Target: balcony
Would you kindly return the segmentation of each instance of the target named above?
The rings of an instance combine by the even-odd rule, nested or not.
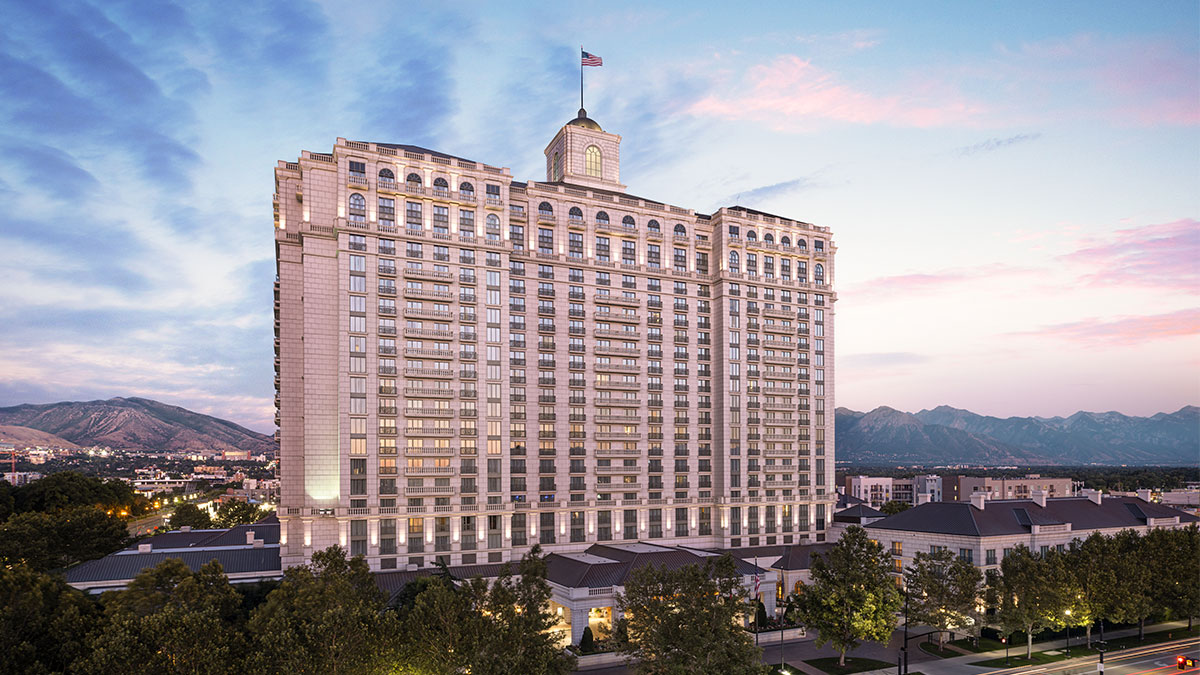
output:
[[[422,397],[445,398],[449,398],[454,395],[454,391],[448,388],[434,388],[406,387],[403,394],[407,397]]]
[[[594,329],[593,336],[597,338],[615,338],[631,340],[640,339],[641,336],[639,332],[633,331],[616,330],[608,329]]]
[[[448,368],[444,369],[422,368],[406,368],[404,370],[404,375],[408,377],[421,377],[444,378],[448,379],[454,377],[454,372]]]
[[[629,298],[622,296],[603,294],[596,294],[592,297],[594,302],[599,303],[618,305],[629,307],[641,307],[641,300],[638,298]]]
[[[405,308],[404,313],[405,317],[434,319],[451,320],[453,317],[453,313],[449,311],[411,308]],[[395,314],[395,309],[391,308],[390,314]],[[380,311],[381,314],[385,313],[381,306]]]
[[[603,475],[622,475],[637,474],[641,472],[640,467],[636,466],[627,467],[625,466],[597,466],[595,469],[596,473]],[[613,484],[616,485],[626,485],[624,484]]]
[[[450,280],[454,276],[449,272],[404,267],[403,272],[405,277],[443,279]]]
[[[450,409],[432,408],[427,408],[407,407],[404,411],[405,417],[418,418],[450,418],[454,416],[454,411]]]

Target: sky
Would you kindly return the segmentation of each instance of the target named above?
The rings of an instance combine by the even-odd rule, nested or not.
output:
[[[0,405],[131,396],[151,397],[272,433],[273,166],[306,150],[329,152],[336,138],[415,144],[509,168],[519,180],[544,179],[543,147],[578,108],[579,46],[604,58],[604,67],[586,69],[588,115],[622,137],[622,179],[631,193],[706,212],[736,203],[831,228],[836,246],[836,404],[863,411],[882,405],[912,411],[944,404],[997,416],[1068,415],[1079,409],[1149,415],[1200,402],[1200,3],[1184,2],[576,3],[186,2],[0,0],[0,401]]]

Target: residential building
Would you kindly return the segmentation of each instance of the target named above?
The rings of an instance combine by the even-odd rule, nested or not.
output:
[[[279,511],[282,565],[297,565],[328,545],[341,544],[379,570],[417,568],[437,560],[461,567],[514,560],[535,544],[561,555],[626,541],[712,550],[823,541],[834,501],[834,246],[829,229],[736,206],[706,214],[629,194],[620,180],[620,135],[606,132],[582,110],[545,147],[546,180],[517,182],[508,169],[409,145],[338,140],[330,153],[303,152],[297,161],[277,164],[274,202],[278,279],[275,286],[276,376],[282,488]]]
[[[1069,478],[1049,478],[1036,474],[1029,474],[1023,477],[1017,478],[953,475],[943,477],[943,500],[948,501],[970,501],[974,494],[983,493],[992,499],[1029,499],[1035,491],[1044,491],[1051,498],[1073,496],[1079,487],[1078,483]]]
[[[846,476],[844,480],[846,495],[862,500],[874,508],[879,508],[885,503],[893,500],[893,477],[874,477],[862,475],[857,476]]]
[[[969,501],[926,502],[894,515],[863,525],[868,535],[892,553],[897,574],[911,565],[916,553],[947,549],[983,569],[997,569],[1004,556],[1019,544],[1037,553],[1066,548],[1074,539],[1083,539],[1096,532],[1110,536],[1127,528],[1145,534],[1149,529],[1186,527],[1200,520],[1194,515],[1150,501],[1148,490],[1137,497],[1106,496],[1088,489],[1083,496],[1050,498],[1040,489],[1025,499],[989,499],[984,492],[975,492]]]

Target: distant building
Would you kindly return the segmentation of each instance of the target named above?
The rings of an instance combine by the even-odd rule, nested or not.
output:
[[[14,486],[22,486],[34,481],[41,479],[45,475],[35,472],[5,472],[2,479]]]
[[[990,500],[983,491],[975,492],[969,501],[928,502],[864,526],[868,535],[892,553],[896,572],[910,566],[916,553],[945,548],[985,570],[998,568],[1002,558],[1021,543],[1036,553],[1065,548],[1073,540],[1086,538],[1095,531],[1109,536],[1127,528],[1146,534],[1150,529],[1183,527],[1199,522],[1200,518],[1173,508],[1149,502],[1149,491],[1143,491],[1140,497],[1111,497],[1089,490],[1081,497],[1050,498],[1040,489],[1027,499]]]
[[[846,476],[844,482],[844,493],[867,502],[874,508],[878,508],[888,501],[895,501],[911,504],[919,503],[921,495],[929,495],[929,501],[940,501],[942,497],[942,477],[933,474],[919,476],[895,478],[889,477]]]
[[[885,503],[892,500],[893,484],[893,477],[874,477],[859,475],[859,476],[845,476],[845,494],[864,501],[874,508],[879,508]]]
[[[1075,495],[1078,484],[1070,478],[1049,478],[1036,474],[1029,474],[1020,478],[1011,478],[951,475],[943,477],[943,501],[970,501],[973,494],[984,493],[991,499],[1029,499],[1036,490],[1044,491],[1049,498],[1067,497]]]

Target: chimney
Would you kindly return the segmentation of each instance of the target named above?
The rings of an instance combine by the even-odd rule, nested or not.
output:
[[[264,548],[264,539],[252,539],[252,548]]]
[[[152,553],[152,543],[140,543],[138,546],[138,553]]]
[[[984,510],[986,501],[988,497],[987,493],[982,491],[978,492],[973,492],[970,497],[970,499],[972,506],[980,510]]]
[[[1151,502],[1151,490],[1147,489],[1140,489],[1136,491],[1137,497],[1143,501],[1149,503]]]
[[[253,530],[246,530],[246,544],[254,544],[255,533]]]
[[[932,498],[932,493],[922,493],[917,495],[916,505],[920,505],[925,504],[931,502]]]
[[[189,525],[185,525],[180,528],[181,533],[182,532],[187,533],[192,531],[192,527]]]
[[[1097,505],[1102,505],[1102,494],[1099,490],[1087,489],[1082,490],[1082,495]]]
[[[1045,508],[1047,495],[1046,491],[1042,490],[1033,490],[1031,493],[1031,499],[1041,507]]]

